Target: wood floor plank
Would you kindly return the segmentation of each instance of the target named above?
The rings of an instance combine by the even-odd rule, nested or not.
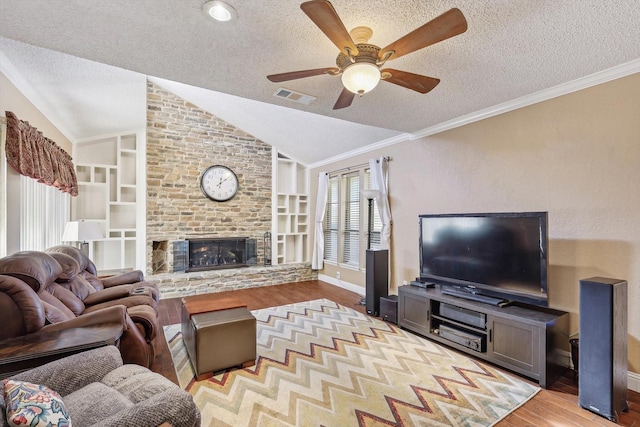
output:
[[[630,412],[621,415],[617,425],[580,407],[578,403],[578,385],[572,372],[568,371],[547,390],[542,390],[529,401],[495,425],[499,427],[535,427],[548,426],[552,427],[567,426],[602,427],[617,426],[640,427],[640,393],[629,391]],[[360,305],[361,296],[357,294],[321,281],[308,281],[281,285],[237,290],[215,294],[221,298],[234,297],[241,299],[246,303],[249,310],[254,310],[322,298],[328,299],[366,314],[365,306]],[[168,347],[160,330],[154,342],[156,353],[152,370],[161,374],[177,384],[177,378]],[[159,320],[162,325],[180,323],[180,298],[161,299],[159,309]]]

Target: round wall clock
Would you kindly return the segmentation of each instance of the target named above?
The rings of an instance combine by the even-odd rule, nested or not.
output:
[[[200,178],[200,186],[203,193],[212,200],[221,202],[229,200],[235,196],[238,190],[238,179],[235,173],[228,167],[220,165],[215,165],[207,168],[202,174]]]

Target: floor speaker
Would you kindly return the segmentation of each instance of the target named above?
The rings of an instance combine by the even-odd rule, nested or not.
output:
[[[629,409],[627,399],[627,337],[628,333],[627,320],[627,281],[598,277],[580,280],[579,327],[579,402],[580,406],[617,423],[619,414]]]
[[[380,297],[384,297],[388,296],[388,250],[366,250],[366,289],[365,302],[367,314],[377,317],[380,312]]]
[[[380,318],[385,321],[395,324],[397,324],[397,317],[398,295],[390,295],[388,296],[384,296],[380,298]]]

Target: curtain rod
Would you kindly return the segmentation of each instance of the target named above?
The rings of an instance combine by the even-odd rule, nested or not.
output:
[[[347,167],[342,168],[335,170],[327,172],[329,175],[345,171],[349,171],[353,169],[358,169],[369,165],[369,161],[365,163],[359,164]],[[385,156],[382,158],[384,162],[385,161],[389,162],[391,160],[390,156]],[[378,161],[377,158],[376,161]]]

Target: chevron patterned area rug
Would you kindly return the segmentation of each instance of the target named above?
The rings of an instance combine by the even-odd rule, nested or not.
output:
[[[328,300],[324,299],[253,311],[258,328],[257,363],[253,367],[222,372],[210,379],[196,382],[182,342],[179,325],[165,326],[165,336],[170,347],[181,385],[191,393],[202,414],[202,426],[438,426],[491,426],[535,395],[539,388],[518,378],[389,324]],[[225,351],[222,342],[219,351]]]

